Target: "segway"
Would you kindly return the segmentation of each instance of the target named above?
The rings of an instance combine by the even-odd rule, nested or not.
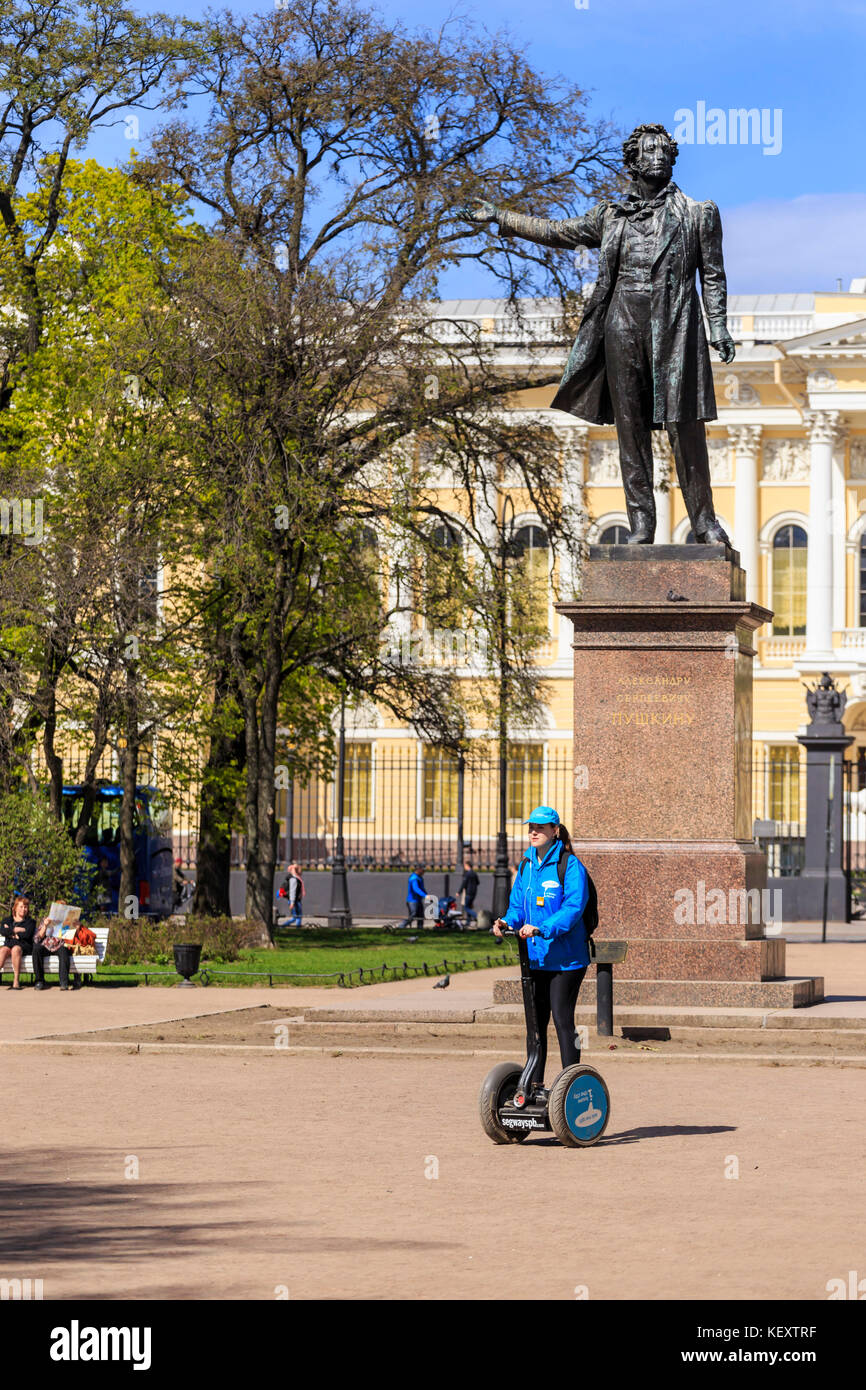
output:
[[[480,1117],[485,1132],[496,1144],[521,1143],[534,1131],[552,1131],[565,1147],[587,1147],[597,1142],[607,1126],[610,1114],[610,1096],[604,1080],[595,1069],[582,1063],[571,1065],[560,1072],[548,1091],[541,1082],[529,1082],[540,1054],[541,1042],[535,1005],[527,940],[507,927],[502,934],[517,936],[521,971],[522,993],[529,1046],[526,1064],[503,1062],[494,1067],[484,1080],[480,1095]]]

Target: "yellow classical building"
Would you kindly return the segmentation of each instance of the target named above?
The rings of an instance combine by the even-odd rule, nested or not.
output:
[[[707,426],[716,511],[747,571],[747,596],[774,612],[773,623],[758,632],[754,668],[754,816],[786,824],[786,833],[801,833],[804,789],[797,734],[806,721],[803,685],[828,670],[849,696],[844,722],[855,739],[848,754],[866,770],[866,276],[835,292],[730,296],[727,322],[737,348],[734,363],[714,362],[718,419]],[[462,769],[380,708],[363,705],[348,711],[344,814],[347,854],[356,867],[397,867],[413,859],[432,868],[456,863],[462,844],[473,843],[479,867],[491,861],[500,816],[493,728],[470,730],[487,755],[486,766]],[[579,566],[572,555],[553,560],[542,521],[520,488],[507,489],[511,533],[529,558],[540,595],[547,597],[548,637],[537,657],[547,693],[536,728],[509,730],[511,753],[507,792],[508,836],[520,844],[526,809],[539,802],[570,808],[574,779],[580,775],[580,730],[573,729],[572,625],[555,613],[555,597],[579,593]],[[592,426],[548,406],[556,389],[515,392],[509,408],[529,414],[549,431],[564,498],[588,542],[622,541],[628,530],[614,428]],[[518,322],[504,300],[459,300],[430,305],[434,319],[473,321],[492,350],[498,371],[525,380],[528,367],[543,368],[558,380],[565,361],[558,304],[525,302]],[[282,787],[278,799],[279,857],[324,867],[331,859],[336,825],[336,789],[329,781]],[[666,433],[656,431],[658,543],[687,543],[691,538],[684,503],[674,478]],[[196,814],[193,796],[176,822],[177,847],[187,861],[195,854]],[[405,611],[394,625],[393,641],[415,643],[420,635]],[[459,513],[464,503],[443,475],[438,503]],[[466,679],[478,679],[467,638]]]
[[[774,611],[773,623],[759,631],[754,669],[753,753],[768,782],[755,788],[755,815],[797,821],[798,778],[773,778],[773,770],[799,764],[798,731],[806,721],[803,684],[828,670],[849,693],[845,722],[855,739],[850,756],[866,759],[866,276],[835,292],[730,296],[727,323],[738,348],[733,364],[714,359],[718,420],[707,425],[715,506],[747,573],[748,597]],[[527,799],[569,803],[574,732],[570,624],[554,612],[554,569],[541,519],[515,490],[514,532],[540,574],[549,573],[549,640],[538,657],[549,695],[536,730],[512,733],[518,763],[507,800],[513,830]],[[347,820],[373,823],[391,797],[384,784],[376,796],[377,764],[382,775],[402,757],[419,762],[399,820],[415,821],[421,846],[420,823],[455,819],[457,792],[453,772],[433,750],[424,750],[405,727],[368,708],[349,716]],[[591,426],[549,407],[555,387],[514,394],[511,409],[529,413],[552,431],[567,504],[583,517],[583,533],[589,542],[608,543],[623,539],[628,530],[614,428]],[[556,304],[524,303],[519,323],[503,300],[458,300],[431,306],[435,317],[473,321],[493,350],[499,371],[522,376],[530,364],[560,374],[565,359]],[[657,461],[657,543],[686,543],[692,539],[664,431],[657,431],[654,447]],[[566,557],[555,576],[563,597],[580,585],[576,566]],[[497,817],[492,804],[483,818],[485,831]],[[489,741],[492,731],[479,729],[473,734]]]

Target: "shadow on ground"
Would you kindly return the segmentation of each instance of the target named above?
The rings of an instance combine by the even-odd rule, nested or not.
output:
[[[226,1185],[221,1182],[186,1182],[148,1183],[133,1179],[115,1182],[46,1180],[21,1176],[22,1170],[58,1174],[76,1167],[92,1175],[104,1162],[103,1150],[26,1150],[0,1156],[0,1202],[4,1216],[0,1228],[0,1278],[43,1278],[45,1299],[64,1298],[61,1286],[63,1269],[82,1264],[124,1264],[125,1283],[94,1290],[88,1297],[101,1300],[122,1300],[151,1295],[155,1284],[166,1298],[165,1264],[212,1252],[235,1257],[245,1251],[294,1255],[350,1254],[362,1260],[366,1251],[454,1250],[454,1242],[316,1234],[322,1223],[312,1219],[281,1218],[264,1226],[261,1219],[226,1219]],[[208,1297],[227,1297],[226,1291],[216,1289]],[[117,1155],[112,1149],[110,1160],[116,1167]]]
[[[683,1125],[675,1126],[646,1126],[604,1136],[597,1142],[597,1147],[609,1147],[620,1144],[633,1143],[645,1139],[726,1133],[735,1131],[738,1126],[726,1125],[694,1126]],[[531,1141],[537,1145],[559,1146],[560,1142],[557,1138],[549,1136]]]

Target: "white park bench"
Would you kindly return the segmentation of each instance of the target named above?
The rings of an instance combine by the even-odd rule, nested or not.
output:
[[[74,976],[95,975],[98,965],[104,961],[108,943],[109,927],[92,928],[96,939],[92,954],[73,954],[70,960],[70,979]],[[44,967],[46,977],[59,975],[59,963],[55,953],[48,952],[44,958]],[[21,969],[23,973],[32,973],[33,967],[32,956],[28,954],[23,957]],[[4,964],[0,973],[13,974],[12,962],[9,958]]]

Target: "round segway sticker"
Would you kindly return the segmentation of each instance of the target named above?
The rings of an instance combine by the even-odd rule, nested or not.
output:
[[[608,1103],[605,1091],[598,1078],[584,1075],[577,1077],[568,1090],[564,1107],[566,1121],[570,1130],[576,1137],[585,1142],[590,1140],[600,1133],[605,1123]]]

